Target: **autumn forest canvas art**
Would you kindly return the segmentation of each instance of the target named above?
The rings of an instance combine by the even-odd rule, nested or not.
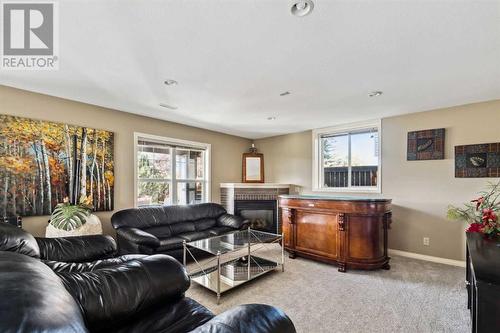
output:
[[[73,201],[85,196],[90,197],[95,211],[104,211],[113,210],[114,190],[114,133],[109,131],[5,115],[0,115],[0,209],[3,216],[19,215],[23,216],[50,215],[55,205],[67,198]]]

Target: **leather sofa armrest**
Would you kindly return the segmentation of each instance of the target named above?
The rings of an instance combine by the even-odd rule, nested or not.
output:
[[[259,304],[248,304],[239,306],[224,312],[218,315],[209,321],[189,333],[210,333],[214,332],[223,333],[231,333],[235,332],[244,333],[296,333],[295,327],[290,319],[284,312],[279,309],[269,305]]]
[[[223,214],[217,219],[217,223],[219,226],[223,226],[230,227],[236,229],[243,229],[248,228],[249,222],[248,220],[242,217],[230,214]]]
[[[113,257],[117,251],[117,244],[111,236],[97,235],[89,235],[87,236],[61,237],[57,238],[36,238],[36,240],[40,249],[40,258],[46,260],[68,262],[86,262]]]
[[[40,258],[40,249],[37,242],[33,236],[22,229],[13,225],[4,222],[0,222],[0,252],[3,251],[15,252],[32,257],[36,258]]]
[[[65,272],[57,273],[68,291],[79,304],[84,314],[85,320],[90,331],[106,331],[136,316],[143,311],[158,305],[175,301],[184,296],[184,292],[190,287],[190,279],[184,267],[175,259],[169,255],[158,254],[135,259],[110,267],[99,269],[89,272]]]
[[[158,238],[152,234],[137,228],[127,227],[123,227],[116,230],[118,236],[128,241],[136,244],[150,247],[154,249],[160,246],[160,242]]]

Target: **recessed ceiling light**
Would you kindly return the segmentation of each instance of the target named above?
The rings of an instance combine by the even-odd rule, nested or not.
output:
[[[292,6],[291,9],[291,13],[296,16],[301,17],[305,16],[311,13],[314,7],[314,3],[310,0],[302,0],[298,1],[295,1]]]
[[[374,91],[370,93],[367,95],[370,97],[377,97],[382,95],[384,93],[381,91]]]
[[[178,108],[179,107],[169,105],[164,103],[160,103],[159,106],[173,110],[177,110]]]
[[[284,96],[292,94],[288,91],[286,91],[281,93],[280,92],[280,96]]]
[[[266,118],[268,119],[266,120],[271,120],[269,121],[273,120],[276,120],[276,117],[275,116],[271,116]]]
[[[168,86],[176,85],[179,83],[175,80],[171,79],[168,79],[164,81],[164,84]]]

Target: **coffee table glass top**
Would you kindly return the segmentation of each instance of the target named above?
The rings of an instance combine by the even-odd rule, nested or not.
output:
[[[242,230],[227,234],[199,240],[186,243],[188,246],[199,249],[214,255],[228,253],[242,249],[254,244],[274,242],[281,237],[281,235],[258,231],[256,230]]]

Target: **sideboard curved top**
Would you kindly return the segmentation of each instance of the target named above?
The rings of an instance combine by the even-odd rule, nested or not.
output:
[[[387,251],[387,230],[390,226],[391,220],[391,199],[362,197],[299,195],[280,195],[279,202],[285,247],[293,259],[297,255],[336,264],[339,266],[339,271],[344,271],[348,268],[371,269],[383,268],[390,269]]]
[[[392,199],[372,197],[345,196],[319,195],[294,195],[290,194],[288,195],[280,195],[279,197],[283,199],[291,199],[314,200],[338,201],[360,202],[380,202],[391,203]]]

